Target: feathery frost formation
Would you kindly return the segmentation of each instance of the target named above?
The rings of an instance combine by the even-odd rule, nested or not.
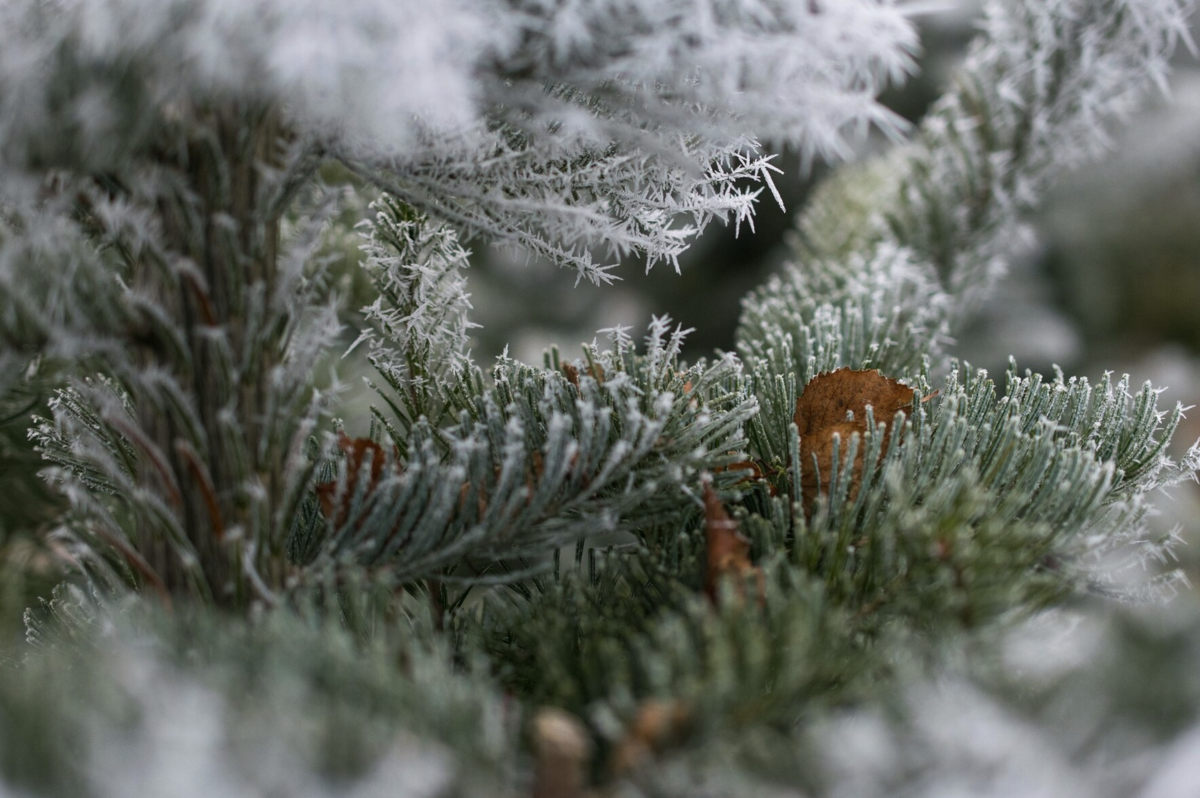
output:
[[[0,684],[0,791],[50,795],[173,792],[581,797],[586,785],[619,796],[920,794],[957,781],[953,763],[937,754],[943,722],[919,675],[937,662],[984,707],[1005,713],[1023,687],[955,663],[984,663],[1013,622],[1070,599],[1084,610],[1111,596],[1162,595],[1176,577],[1129,577],[1171,547],[1145,530],[1149,492],[1195,476],[1200,446],[1175,463],[1166,450],[1183,410],[1163,410],[1151,385],[1008,372],[1003,388],[948,356],[955,329],[986,296],[1020,234],[1020,216],[1057,175],[1100,152],[1110,126],[1160,83],[1190,6],[1183,0],[989,0],[984,30],[946,94],[907,143],[864,165],[834,173],[798,221],[794,263],[745,300],[736,356],[683,363],[683,330],[655,317],[640,347],[622,326],[572,360],[552,349],[540,367],[501,357],[487,373],[471,360],[467,243],[474,237],[549,259],[597,283],[616,277],[598,256],[671,262],[710,220],[746,223],[774,168],[758,141],[794,146],[807,158],[839,158],[867,127],[902,132],[874,96],[909,70],[915,43],[904,6],[870,0],[349,0],[335,4],[304,0],[10,0],[0,17],[0,400],[52,378],[58,387],[29,432],[64,503],[43,550],[67,581],[25,614],[29,640]],[[841,399],[827,440],[797,426],[798,402],[814,376],[841,368],[878,370],[908,383],[899,412]],[[375,370],[369,437],[347,436],[338,358],[345,323]],[[356,315],[342,309],[334,254],[357,221],[363,271],[377,297]],[[867,735],[862,769],[845,768],[829,741]],[[350,191],[374,198],[371,218],[344,223],[337,202]],[[1004,794],[993,770],[980,771],[979,792]]]
[[[417,214],[395,200],[382,199],[374,220],[366,225],[370,238],[361,246],[366,256],[363,267],[380,291],[379,297],[363,311],[366,322],[380,331],[366,330],[354,345],[367,341],[371,362],[393,389],[410,400],[413,418],[427,411],[427,402],[420,399],[443,387],[470,367],[469,332],[475,325],[466,318],[471,305],[463,270],[469,266],[469,253],[462,248],[453,229]]]
[[[0,64],[0,156],[9,169],[67,168],[101,172],[153,148],[164,127],[206,104],[273,105],[284,109],[300,167],[317,155],[343,158],[361,177],[473,234],[516,245],[573,269],[592,282],[613,279],[605,265],[594,262],[591,249],[673,263],[689,239],[714,218],[747,223],[758,193],[745,183],[770,180],[771,164],[756,140],[795,146],[811,156],[836,157],[848,154],[848,142],[874,124],[895,133],[898,121],[874,101],[878,90],[910,69],[915,36],[902,10],[874,0],[822,4],[744,0],[647,0],[632,3],[451,0],[438,2],[360,0],[338,3],[250,0],[55,2],[20,0],[0,8],[0,28],[9,32]]]

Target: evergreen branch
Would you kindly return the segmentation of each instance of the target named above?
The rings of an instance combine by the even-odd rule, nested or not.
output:
[[[640,532],[696,515],[697,505],[692,488],[701,473],[734,461],[742,445],[740,428],[754,412],[754,403],[737,388],[738,364],[730,359],[680,370],[677,359],[683,331],[665,339],[666,319],[656,321],[642,356],[624,347],[588,354],[592,365],[571,366],[576,379],[501,359],[494,370],[495,385],[481,394],[462,393],[470,402],[457,408],[458,424],[436,432],[425,420],[404,423],[408,435],[396,445],[406,456],[394,461],[381,449],[372,454],[386,463],[343,471],[330,504],[341,508],[322,546],[327,562],[351,561],[385,571],[397,581],[411,581],[459,564],[541,554],[590,535],[608,532]]]
[[[1110,124],[1128,114],[1149,88],[1160,86],[1174,42],[1185,35],[1185,4],[1179,0],[1132,4],[1127,0],[1035,2],[988,3],[986,35],[977,41],[948,94],[932,110],[912,143],[864,167],[848,170],[822,188],[800,219],[796,250],[799,263],[746,299],[738,346],[751,370],[790,349],[793,370],[811,376],[810,368],[881,367],[896,375],[911,374],[921,356],[939,353],[948,336],[990,291],[1020,235],[1020,214],[1035,203],[1050,179],[1104,151]],[[872,315],[862,306],[880,308]]]

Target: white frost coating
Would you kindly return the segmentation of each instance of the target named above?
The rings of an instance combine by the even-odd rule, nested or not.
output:
[[[1200,778],[1200,725],[1195,725],[1186,732],[1180,735],[1176,742],[1164,751],[1153,776],[1138,795],[1138,798],[1172,798],[1185,795],[1196,789],[1197,782]]]
[[[344,0],[335,4],[316,0],[157,0],[59,0],[53,30],[70,39],[81,62],[99,65],[133,63],[152,71],[159,101],[187,101],[208,96],[252,96],[281,101],[296,118],[330,136],[344,135],[352,141],[388,142],[401,147],[410,141],[419,120],[441,128],[473,124],[477,118],[477,90],[472,73],[477,56],[503,43],[508,29],[486,25],[476,4],[467,0]],[[18,10],[33,4],[17,2],[12,7]]]
[[[459,0],[443,0],[433,3],[410,0],[357,0],[332,4],[321,0],[258,1],[260,17],[272,20],[273,44],[264,51],[265,67],[273,85],[302,118],[327,135],[344,137],[350,146],[383,141],[395,148],[406,148],[422,125],[444,130],[464,127],[477,122],[477,89],[472,78],[474,55],[494,45],[493,40],[504,35],[504,29],[490,29]],[[241,23],[247,5],[237,0],[227,0],[220,5],[233,24]]]
[[[650,114],[671,125],[688,114],[689,103],[738,119],[737,131],[775,140],[803,141],[807,153],[846,154],[844,134],[851,128],[874,122],[894,131],[899,120],[874,103],[874,95],[887,81],[900,79],[911,67],[908,52],[916,43],[904,13],[889,2],[842,0],[831,2],[740,0],[579,0],[515,0],[508,5],[523,12],[521,33],[532,46],[527,48],[524,66],[574,85],[597,87],[614,84],[619,101],[628,102],[635,112]]]
[[[124,657],[118,672],[128,696],[137,696],[137,722],[121,725],[101,716],[88,717],[84,771],[97,798],[139,795],[167,795],[179,798],[247,798],[268,794],[315,798],[429,798],[445,794],[453,781],[451,756],[437,746],[400,733],[379,759],[368,767],[365,773],[353,779],[332,779],[318,771],[310,752],[298,751],[294,740],[282,740],[271,724],[295,723],[294,719],[268,716],[240,720],[225,696],[140,654]]]
[[[980,665],[966,672],[951,668],[908,686],[901,706],[884,711],[855,710],[817,726],[810,734],[821,777],[831,787],[819,793],[830,798],[966,798],[1164,798],[1194,794],[1200,775],[1200,728],[1195,715],[1195,612],[1177,604],[1169,619],[1118,615],[1104,619],[1095,614],[1034,618],[1006,631],[1002,652],[1018,645],[1030,667],[1021,668],[1005,654],[1005,666]],[[1053,634],[1065,622],[1073,628],[1068,635]],[[1048,662],[1035,662],[1039,650]]]
[[[691,238],[712,220],[750,223],[758,192],[746,185],[757,181],[774,191],[760,141],[796,146],[807,158],[838,158],[872,125],[896,135],[902,123],[875,101],[879,90],[911,69],[916,36],[903,9],[885,0],[778,0],[437,0],[56,0],[11,0],[0,7],[0,172],[29,176],[49,167],[93,173],[128,167],[161,141],[162,128],[212,107],[280,109],[290,132],[309,152],[343,159],[359,176],[461,229],[570,267],[594,283],[614,279],[591,251],[675,264]]]
[[[469,253],[461,247],[453,229],[414,212],[397,203],[384,199],[377,204],[375,220],[363,226],[368,240],[361,247],[366,256],[364,267],[382,294],[362,312],[375,329],[364,332],[357,343],[368,341],[371,361],[399,391],[401,385],[419,392],[447,387],[447,379],[459,376],[470,366],[469,331],[478,326],[466,318],[471,305],[463,270],[469,266]]]
[[[403,151],[418,127],[443,133],[475,124],[486,110],[503,103],[555,123],[559,130],[584,130],[605,139],[605,125],[592,124],[599,115],[544,87],[547,79],[587,91],[610,85],[617,113],[635,126],[664,123],[687,135],[678,123],[705,114],[741,117],[740,131],[804,143],[808,150],[832,155],[843,150],[846,130],[875,122],[894,129],[897,120],[874,101],[874,93],[909,70],[916,37],[903,11],[879,0],[761,2],[757,0],[575,0],[559,4],[536,0],[344,0],[335,4],[316,0],[13,0],[0,10],[0,84],[11,101],[15,89],[26,112],[47,112],[45,89],[65,65],[50,56],[65,45],[79,65],[118,70],[131,67],[153,73],[151,90],[159,102],[186,102],[217,95],[256,96],[285,104],[291,114],[323,131]],[[99,74],[71,112],[98,118],[127,109],[114,107],[119,76]]]

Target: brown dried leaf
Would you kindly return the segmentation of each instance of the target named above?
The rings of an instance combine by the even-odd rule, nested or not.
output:
[[[847,468],[847,457],[852,435],[856,433],[865,436],[866,426],[857,422],[835,424],[801,438],[800,452],[801,462],[801,487],[803,503],[806,513],[810,513],[818,495],[827,495],[832,474],[834,435],[839,437],[839,467],[843,479],[847,478],[843,469]],[[848,496],[853,500],[861,486],[864,461],[864,441],[860,440],[856,457],[849,478]]]
[[[580,370],[570,363],[562,362],[560,367],[567,381],[578,389],[580,386],[579,378],[581,373]],[[590,363],[586,368],[585,373],[592,378],[598,383],[603,383],[605,379],[605,373],[603,367],[598,363]]]
[[[855,421],[865,424],[867,405],[871,405],[876,422],[890,423],[896,412],[912,404],[915,390],[894,379],[885,377],[877,370],[855,370],[844,368],[818,375],[806,384],[796,406],[794,419],[801,437],[848,420],[847,414],[852,411]]]
[[[739,579],[739,590],[743,579],[751,575],[755,577],[758,589],[758,600],[761,605],[765,600],[764,576],[760,568],[754,566],[750,559],[750,541],[740,533],[737,523],[729,514],[709,483],[704,490],[707,563],[705,593],[715,605],[718,597],[718,585],[723,576],[732,575]]]
[[[861,487],[865,456],[865,441],[860,440],[855,460],[851,467],[846,460],[853,433],[865,437],[867,432],[866,407],[871,406],[875,422],[886,424],[881,452],[885,452],[890,442],[890,425],[896,413],[911,405],[915,394],[914,390],[894,379],[885,377],[877,370],[855,370],[845,368],[818,375],[807,384],[797,402],[794,419],[800,435],[801,479],[802,501],[806,514],[810,514],[818,495],[827,495],[833,468],[833,443],[835,435],[839,438],[839,471],[850,466],[848,496],[853,500]]]

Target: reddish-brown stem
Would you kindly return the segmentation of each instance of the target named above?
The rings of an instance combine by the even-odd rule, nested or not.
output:
[[[214,537],[219,543],[224,541],[225,527],[215,489],[210,476],[208,470],[199,459],[192,446],[182,439],[177,439],[175,446],[176,452],[183,460],[199,488],[212,522]]]

